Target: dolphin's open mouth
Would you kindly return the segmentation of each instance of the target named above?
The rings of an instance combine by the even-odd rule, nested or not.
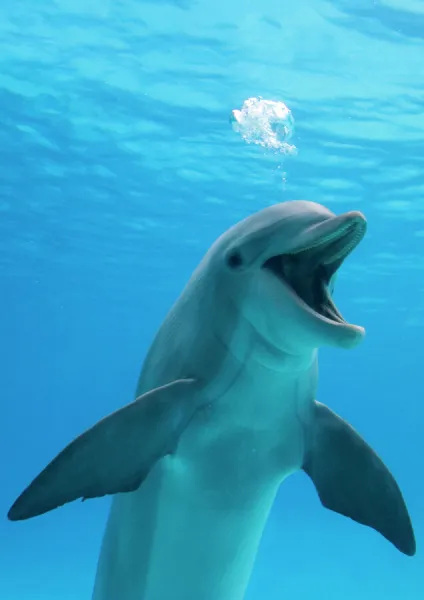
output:
[[[339,323],[346,323],[331,297],[331,280],[345,259],[360,242],[365,232],[366,222],[362,219],[353,219],[331,234],[316,240],[313,245],[301,248],[292,253],[273,256],[264,263],[263,268],[270,271],[291,288],[295,295],[315,312],[331,321]]]

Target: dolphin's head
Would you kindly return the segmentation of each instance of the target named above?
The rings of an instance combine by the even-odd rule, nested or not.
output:
[[[307,201],[290,201],[271,206],[245,219],[226,232],[218,241],[213,252],[213,263],[218,256],[225,273],[225,290],[242,315],[259,334],[276,347],[288,352],[297,353],[322,346],[353,347],[364,337],[364,328],[349,323],[343,318],[332,298],[336,274],[345,259],[363,238],[366,230],[366,220],[360,212],[349,212],[338,216],[319,204]]]

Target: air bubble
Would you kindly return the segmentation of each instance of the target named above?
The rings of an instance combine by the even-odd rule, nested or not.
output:
[[[283,102],[279,101],[266,100],[260,97],[253,97],[246,100],[243,105],[240,111],[236,109],[231,112],[230,121],[234,130],[239,133],[246,142],[256,144],[282,153],[288,155],[296,154],[297,150],[295,146],[288,143],[294,132],[294,119],[290,110]]]

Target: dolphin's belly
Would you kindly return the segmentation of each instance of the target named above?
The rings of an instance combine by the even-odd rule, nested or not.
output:
[[[105,536],[99,567],[94,600],[242,600],[251,573],[259,542],[278,487],[276,479],[266,485],[260,481],[256,490],[241,476],[233,480],[224,473],[219,485],[219,468],[225,470],[225,456],[220,465],[216,464],[210,473],[200,471],[200,466],[187,463],[177,455],[162,460],[142,487],[136,492],[115,498]]]
[[[282,403],[279,413],[266,417],[265,399],[258,398],[258,408],[262,402],[262,417],[246,396],[244,411],[239,404],[243,390],[231,389],[231,397],[225,397],[198,413],[182,436],[175,455],[163,458],[137,492],[122,495],[114,499],[101,554],[93,600],[242,600],[250,577],[261,536],[280,483],[287,475],[301,466],[303,451],[302,428],[293,402]]]

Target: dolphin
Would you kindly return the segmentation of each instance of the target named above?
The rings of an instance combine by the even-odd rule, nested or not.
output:
[[[338,216],[321,205],[307,201],[290,201],[267,207],[230,228],[209,249],[159,329],[142,368],[135,400],[106,417],[71,442],[29,485],[12,506],[7,516],[14,521],[38,516],[74,500],[114,495],[98,564],[92,600],[243,600],[262,534],[279,487],[289,475],[301,469],[311,478],[323,506],[378,531],[402,553],[413,556],[416,549],[412,524],[399,486],[380,458],[349,424],[316,399],[318,347],[354,348],[363,338],[364,329],[345,320],[331,298],[336,272],[366,233],[366,219],[356,210]]]

